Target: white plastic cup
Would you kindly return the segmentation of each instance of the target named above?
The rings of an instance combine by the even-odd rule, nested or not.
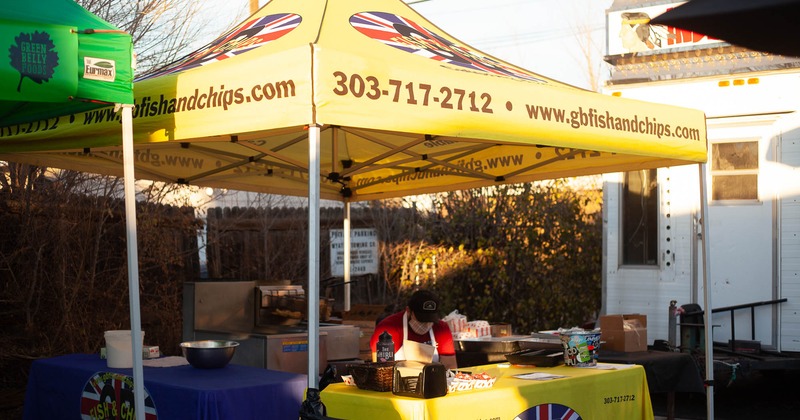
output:
[[[107,367],[111,368],[132,368],[133,364],[132,349],[132,330],[112,330],[105,331],[104,335],[106,344]],[[141,333],[143,343],[145,333],[143,330]]]

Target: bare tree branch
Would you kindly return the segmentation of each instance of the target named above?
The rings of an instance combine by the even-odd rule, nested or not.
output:
[[[137,60],[137,73],[143,73],[170,63],[190,52],[203,32],[218,16],[213,13],[206,13],[206,2],[194,0],[76,0],[80,5],[100,17],[114,24],[132,36]],[[226,27],[235,22],[230,22]]]

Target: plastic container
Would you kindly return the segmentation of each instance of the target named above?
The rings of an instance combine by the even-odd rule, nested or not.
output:
[[[560,333],[561,340],[564,351],[564,361],[566,366],[587,367],[596,366],[600,344],[600,331],[565,331]]]
[[[106,344],[107,367],[111,368],[132,368],[133,364],[132,349],[132,330],[112,330],[105,331],[104,335]],[[144,338],[145,332],[141,331],[142,343]]]

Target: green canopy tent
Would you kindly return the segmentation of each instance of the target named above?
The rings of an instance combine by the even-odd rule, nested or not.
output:
[[[134,154],[136,175],[144,179],[305,197],[309,199],[308,317],[309,321],[309,388],[318,386],[318,312],[319,284],[319,199],[339,200],[347,206],[352,202],[537,180],[706,162],[707,157],[705,117],[700,111],[603,95],[570,86],[482,53],[447,34],[399,0],[272,0],[235,28],[171,66],[136,79]],[[113,134],[118,124],[108,108],[73,114],[75,122],[47,135],[29,132],[0,139],[0,159],[118,176],[125,174],[124,151]]]
[[[132,151],[133,59],[133,48],[131,36],[86,10],[72,0],[51,0],[25,1],[0,0],[3,12],[0,18],[0,49],[7,53],[0,62],[0,128],[0,142],[21,133],[39,133],[45,136],[63,126],[70,114],[113,105],[121,110],[122,130],[118,125],[115,136],[118,144],[127,143]],[[133,337],[140,337],[138,269],[136,252],[135,222],[133,171],[126,178],[126,198],[130,195],[130,205],[126,206],[128,229],[129,277],[131,308],[131,326]],[[143,395],[143,370],[140,357],[134,368],[136,396]],[[133,354],[141,354],[141,340],[134,340]],[[144,401],[136,398],[137,413],[144,413]]]
[[[43,0],[32,2],[1,0],[3,11],[0,21],[0,46],[8,53],[7,60],[0,60],[0,122],[3,126],[41,122],[38,128],[32,126],[29,131],[46,131],[58,124],[57,117],[112,104],[133,104],[133,92],[132,43],[131,36],[87,11],[73,1],[61,0]]]

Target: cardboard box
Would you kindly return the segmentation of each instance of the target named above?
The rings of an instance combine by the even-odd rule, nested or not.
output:
[[[350,311],[346,311],[341,314],[344,321],[364,321],[371,322],[374,326],[376,319],[385,312],[386,305],[352,304]]]
[[[369,344],[372,336],[374,332],[374,328],[361,328],[360,332],[359,343],[359,350],[364,351],[370,352],[371,350]]]
[[[147,345],[143,346],[143,359],[150,359],[159,358],[161,357],[160,352],[160,350],[158,346],[150,346]]]
[[[506,337],[512,335],[512,329],[511,324],[490,324],[491,332],[491,337]]]
[[[372,336],[374,332],[374,328],[370,327],[360,327],[359,350],[359,358],[365,361],[372,361],[372,354],[371,349],[369,344]]]
[[[613,351],[630,352],[646,351],[648,342],[647,335],[647,319],[646,315],[640,314],[617,314],[600,316],[601,340],[600,348]]]
[[[363,329],[368,329],[373,328],[373,330],[377,323],[373,320],[343,320],[342,323],[344,325],[353,325]]]

